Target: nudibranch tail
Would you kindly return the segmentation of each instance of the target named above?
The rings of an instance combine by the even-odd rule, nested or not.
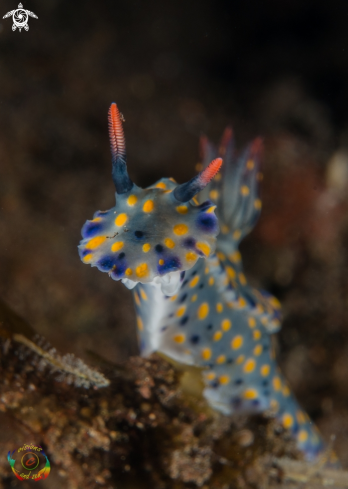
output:
[[[128,174],[126,160],[126,147],[121,115],[116,104],[112,103],[109,109],[108,117],[109,125],[109,133],[112,157],[112,176],[116,189],[117,194],[123,194],[130,191],[133,187],[133,183]]]
[[[223,162],[222,158],[216,158],[200,173],[189,181],[181,185],[178,185],[174,191],[174,195],[177,200],[184,203],[188,202],[199,192],[205,188],[218,172]]]

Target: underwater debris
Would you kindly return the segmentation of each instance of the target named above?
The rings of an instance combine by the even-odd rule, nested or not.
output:
[[[98,371],[88,366],[84,361],[72,354],[60,355],[55,348],[50,345],[48,341],[36,334],[35,330],[23,319],[16,314],[5,304],[0,299],[0,336],[5,339],[2,349],[3,356],[7,354],[10,344],[10,339],[22,345],[16,351],[22,360],[30,356],[29,362],[41,371],[48,369],[50,373],[55,374],[55,380],[69,384],[73,384],[77,387],[83,387],[87,388],[93,386],[97,388],[109,386],[110,382],[105,376]]]
[[[51,365],[61,368],[61,358],[42,337],[37,343],[34,335],[30,340],[21,333],[11,331],[9,327],[10,319],[17,316],[7,307],[7,321],[1,315],[0,352],[0,452],[6,453],[13,443],[31,441],[44,446],[51,463],[50,485],[59,487],[63,484],[69,489],[94,489],[97,484],[108,489],[132,487],[139,489],[183,489],[198,487],[213,489],[241,488],[248,489],[289,489],[297,487],[300,480],[309,481],[302,488],[325,487],[327,473],[332,480],[344,481],[347,473],[335,471],[327,472],[319,466],[310,472],[311,465],[299,461],[297,465],[285,465],[287,460],[301,457],[289,433],[280,427],[276,420],[259,416],[231,418],[212,411],[204,399],[190,393],[185,374],[177,371],[165,360],[155,354],[148,358],[133,357],[120,368],[108,364],[101,368],[101,373],[110,379],[109,385],[102,389],[77,389],[75,383],[57,382],[57,371]],[[4,456],[0,461],[0,484],[10,482],[11,470]],[[36,368],[40,358],[48,361],[51,368]],[[299,478],[304,470],[306,479]],[[185,375],[185,393],[182,381]],[[319,482],[311,486],[312,480]]]
[[[41,337],[37,335],[33,338],[37,341],[32,341],[20,334],[13,334],[13,340],[20,343],[36,354],[37,369],[42,370],[48,367],[53,374],[57,372],[60,374],[54,378],[59,381],[63,381],[69,384],[73,384],[77,387],[84,387],[86,388],[94,386],[99,388],[108,386],[110,382],[104,375],[88,366],[79,358],[70,353],[62,356],[58,354],[56,349],[52,347]]]

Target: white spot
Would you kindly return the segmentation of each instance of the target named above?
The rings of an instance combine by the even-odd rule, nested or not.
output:
[[[126,278],[125,278],[120,281],[130,290],[131,290],[136,286],[138,282],[136,282],[130,279]]]
[[[175,272],[171,272],[161,277],[158,276],[153,279],[149,284],[161,289],[162,293],[167,296],[171,296],[175,295],[178,291],[181,285],[180,278],[180,271]]]

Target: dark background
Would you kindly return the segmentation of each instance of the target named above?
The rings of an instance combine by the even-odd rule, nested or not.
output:
[[[265,138],[263,198],[265,208],[259,225],[243,245],[245,267],[252,282],[274,292],[284,305],[285,321],[279,340],[279,360],[299,399],[321,427],[326,439],[337,433],[336,450],[348,466],[348,348],[347,339],[348,263],[347,258],[348,216],[348,4],[344,1],[319,2],[298,0],[232,1],[116,1],[82,2],[25,0],[24,6],[40,18],[29,18],[29,32],[11,32],[12,18],[0,22],[0,296],[62,352],[73,352],[85,358],[88,349],[118,363],[137,351],[131,294],[119,283],[80,262],[76,249],[84,221],[98,211],[115,205],[107,129],[107,109],[114,100],[124,114],[130,177],[143,187],[163,176],[171,176],[181,182],[191,177],[198,159],[198,138],[203,131],[216,142],[227,124],[233,122],[239,149],[257,134]],[[1,1],[1,16],[18,6],[15,1]]]

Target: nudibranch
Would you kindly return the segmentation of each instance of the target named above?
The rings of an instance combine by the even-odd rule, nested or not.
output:
[[[279,330],[281,323],[281,309],[277,299],[264,291],[250,287],[243,272],[239,243],[257,222],[262,206],[259,194],[261,139],[254,140],[239,157],[235,159],[232,130],[227,127],[218,150],[205,138],[201,139],[202,171],[187,183],[177,184],[173,179],[164,178],[144,189],[135,185],[127,174],[126,149],[121,116],[115,103],[109,109],[109,128],[112,157],[112,176],[116,189],[116,206],[107,211],[98,211],[83,227],[79,253],[82,261],[108,273],[115,280],[121,280],[132,292],[134,297],[141,354],[146,356],[156,351],[184,365],[193,365],[201,369],[204,386],[203,394],[211,407],[227,415],[238,413],[273,413],[285,428],[290,430],[307,459],[312,460],[323,450],[323,443],[317,429],[297,403],[277,365],[270,335]],[[199,192],[202,198],[200,204],[196,197]]]

